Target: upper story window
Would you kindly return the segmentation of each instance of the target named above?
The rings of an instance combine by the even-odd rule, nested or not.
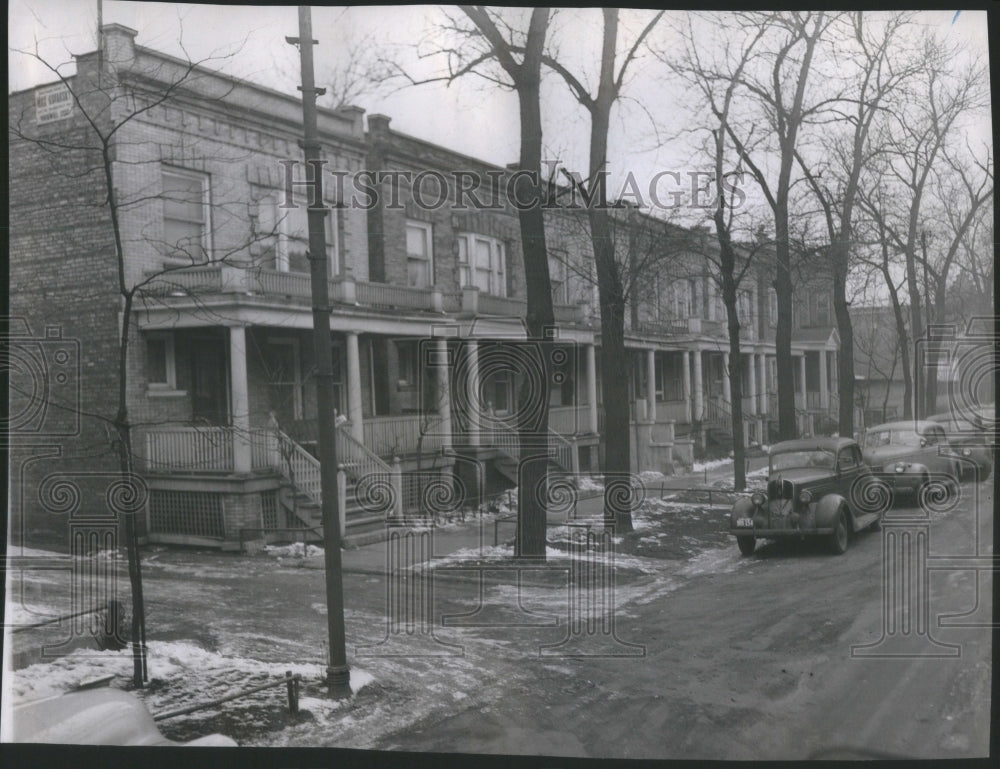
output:
[[[202,263],[207,260],[210,247],[209,241],[210,219],[209,190],[209,178],[206,174],[180,169],[164,167],[162,171],[162,188],[164,240],[171,258],[188,263]]]
[[[431,287],[434,283],[434,270],[432,240],[432,225],[411,220],[406,223],[406,238],[408,286],[422,288]]]
[[[569,290],[567,256],[566,251],[551,249],[548,256],[549,273],[553,304],[569,304]]]
[[[506,276],[506,250],[503,242],[494,238],[470,233],[458,233],[460,281],[462,286],[476,286],[482,292],[498,296],[507,296]]]
[[[283,200],[283,194],[273,190],[257,193],[256,254],[261,267],[284,272],[310,272],[309,253],[308,202],[305,196],[295,195],[293,207],[285,208],[280,205]],[[331,278],[339,274],[338,208],[326,208],[324,219],[327,257],[327,273]]]
[[[778,307],[776,290],[773,288],[768,288],[768,305],[769,313],[768,311],[769,325],[773,327],[777,324]]]

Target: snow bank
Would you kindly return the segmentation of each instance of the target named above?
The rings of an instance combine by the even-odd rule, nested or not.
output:
[[[324,554],[323,548],[308,544],[297,542],[288,545],[276,546],[269,545],[264,547],[264,552],[269,555],[277,557],[308,558]]]

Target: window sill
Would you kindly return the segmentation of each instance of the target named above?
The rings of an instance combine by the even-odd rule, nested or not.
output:
[[[146,392],[147,397],[152,398],[171,398],[186,397],[188,393],[184,390],[178,390],[170,388],[148,388]]]

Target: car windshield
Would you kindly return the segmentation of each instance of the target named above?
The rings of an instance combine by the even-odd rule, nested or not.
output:
[[[908,429],[895,429],[893,430],[881,430],[871,431],[865,436],[864,445],[866,449],[871,449],[889,445],[914,446],[920,446],[921,437],[915,431]]]
[[[771,472],[799,468],[823,468],[832,470],[835,466],[835,455],[831,452],[819,449],[790,451],[772,455],[771,460]]]

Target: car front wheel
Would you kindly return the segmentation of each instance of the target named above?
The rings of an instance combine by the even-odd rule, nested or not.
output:
[[[737,536],[736,538],[739,549],[742,555],[747,556],[752,555],[755,550],[756,541],[754,536]]]
[[[844,510],[842,509],[838,512],[833,532],[830,536],[829,544],[832,552],[838,555],[843,554],[848,548],[848,542],[849,536],[847,519]]]

